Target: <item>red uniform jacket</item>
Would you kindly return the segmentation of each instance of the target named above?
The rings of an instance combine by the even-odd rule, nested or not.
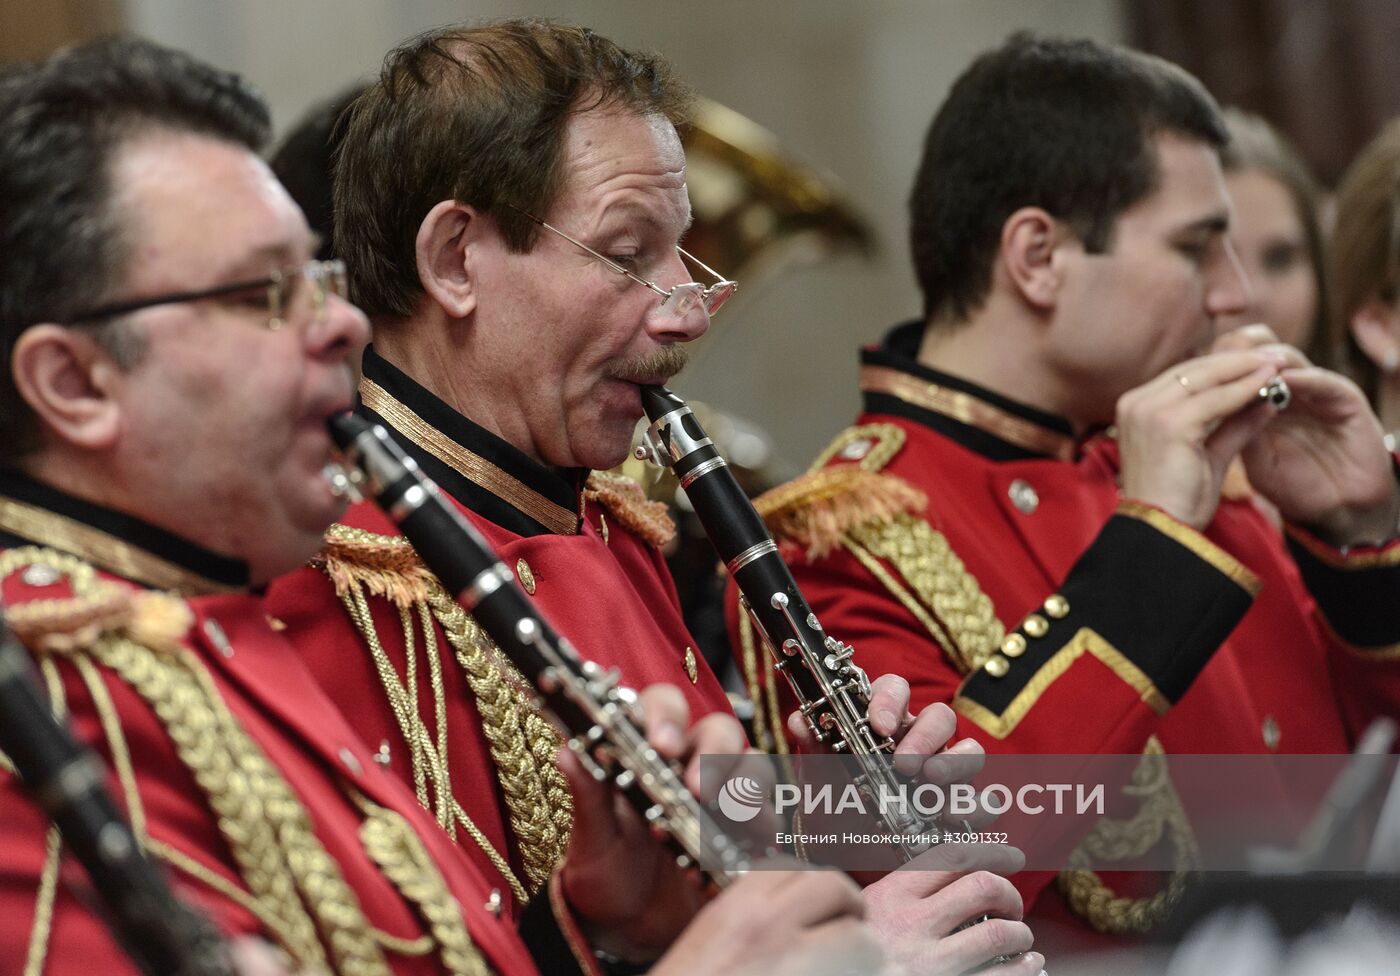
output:
[[[1159,745],[1168,753],[1333,753],[1345,751],[1372,716],[1394,707],[1399,690],[1400,544],[1343,555],[1292,529],[1285,540],[1248,499],[1224,500],[1206,533],[1198,533],[1162,512],[1118,498],[1116,445],[1106,435],[1078,443],[1065,422],[913,362],[920,332],[916,326],[896,330],[882,347],[863,353],[864,414],[814,465],[813,472],[759,503],[772,524],[787,528],[785,554],[804,593],[828,632],[855,646],[857,662],[873,675],[895,672],[910,680],[914,710],[937,700],[951,703],[961,731],[995,753],[1134,754]],[[1064,882],[1080,909],[1098,897],[1098,881],[1088,874]],[[1042,874],[1017,879],[1029,903],[1050,878]],[[770,667],[749,668],[760,695],[773,681]],[[1095,923],[1109,929],[1139,926],[1120,912]],[[1062,911],[1049,896],[1036,909]]]
[[[467,618],[425,577],[391,522],[370,504],[357,504],[328,537],[328,547],[317,565],[275,582],[269,603],[308,666],[393,772],[416,786],[420,799],[482,867],[523,901],[561,854],[570,823],[567,792],[553,761],[558,740],[514,687],[522,680]],[[586,658],[620,670],[623,682],[636,688],[665,681],[684,690],[693,718],[729,706],[684,625],[673,586],[658,547],[671,528],[660,506],[647,503],[631,481],[545,467],[457,413],[371,350],[365,351],[361,412],[385,427],[474,523],[533,598],[543,616]],[[346,609],[362,593],[368,618],[353,619]]]
[[[169,867],[179,895],[199,905],[227,935],[257,934],[284,948],[300,968],[318,964],[340,973],[342,952],[380,956],[394,974],[472,971],[469,957],[477,955],[497,974],[537,973],[510,915],[488,910],[492,887],[431,822],[401,783],[372,761],[369,749],[300,663],[285,637],[270,628],[262,598],[247,591],[246,567],[125,515],[102,509],[16,475],[0,475],[0,542],[4,547],[3,595],[12,627],[31,645],[78,736],[99,752],[113,770],[110,784],[145,846]],[[43,974],[133,972],[99,920],[97,902],[84,873],[66,856],[46,864],[46,820],[10,773],[0,773],[0,972],[19,972],[39,957]],[[577,932],[563,915],[565,928],[538,938],[548,959]],[[102,617],[102,629],[83,631],[78,623],[98,603],[117,606]],[[399,884],[416,879],[433,893],[425,903],[403,894]],[[424,912],[447,905],[448,921],[430,925]],[[579,957],[590,967],[591,957],[578,940]],[[56,896],[50,906],[46,892],[56,878]]]

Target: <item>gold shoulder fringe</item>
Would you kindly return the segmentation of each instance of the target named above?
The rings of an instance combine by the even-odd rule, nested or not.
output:
[[[648,499],[641,485],[632,478],[611,472],[595,471],[589,477],[584,490],[584,500],[598,502],[621,526],[654,546],[663,547],[675,537],[675,526],[664,503]]]
[[[322,550],[311,562],[325,571],[342,597],[357,583],[373,595],[382,597],[398,607],[409,607],[427,600],[435,580],[406,538],[382,535],[342,524],[334,524],[326,531]]]
[[[845,534],[861,525],[890,522],[901,514],[918,514],[927,507],[927,498],[924,493],[900,478],[851,465],[843,465],[813,472],[763,494],[755,502],[756,509],[774,534],[781,539],[796,541],[805,547],[812,558],[819,558],[837,546]]]

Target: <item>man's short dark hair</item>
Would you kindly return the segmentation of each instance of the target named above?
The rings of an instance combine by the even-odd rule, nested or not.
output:
[[[333,242],[334,230],[333,183],[335,161],[344,132],[347,110],[365,89],[365,85],[357,84],[312,108],[285,137],[269,160],[271,168],[303,212],[310,227],[321,238],[317,256],[321,261],[335,257]]]
[[[244,80],[180,53],[140,39],[112,38],[59,52],[45,61],[13,69],[0,78],[0,226],[0,465],[11,465],[39,445],[38,425],[14,385],[10,355],[22,331],[39,322],[62,322],[117,296],[133,246],[112,207],[112,164],[125,141],[159,129],[208,135],[259,150],[269,131],[269,115],[265,103]],[[96,328],[98,340],[121,346],[120,323],[114,322]]]
[[[423,293],[416,266],[415,239],[423,218],[441,200],[456,199],[494,217],[509,247],[522,253],[534,245],[538,227],[513,208],[543,217],[556,199],[564,176],[563,137],[570,116],[593,108],[614,107],[642,115],[659,114],[678,124],[689,107],[689,95],[660,57],[628,51],[586,28],[528,19],[435,30],[410,40],[387,55],[380,78],[351,106],[335,178],[336,252],[348,263],[354,300],[369,314],[407,318]]]
[[[963,322],[984,302],[990,289],[993,264],[1005,221],[1020,207],[1037,205],[1067,224],[1092,253],[1108,249],[1117,215],[1155,189],[1159,175],[1154,136],[1164,132],[1180,134],[1220,148],[1229,140],[1217,105],[1200,83],[1179,67],[1152,56],[1087,40],[1059,40],[1018,33],[999,48],[982,55],[960,76],[930,126],[910,200],[912,257],[930,322]]]

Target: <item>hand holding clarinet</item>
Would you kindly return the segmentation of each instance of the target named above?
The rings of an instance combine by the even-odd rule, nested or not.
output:
[[[581,657],[539,614],[477,531],[380,429],[347,414],[331,420],[331,431],[360,486],[391,516],[443,586],[463,604],[532,685],[539,705],[561,728],[568,742],[559,758],[575,794],[575,825],[560,877],[564,893],[597,949],[630,962],[648,962],[671,946],[649,971],[655,976],[856,974],[881,971],[882,953],[860,918],[865,908],[850,880],[830,872],[749,871],[749,861],[695,798],[700,754],[736,754],[744,749],[743,733],[732,716],[709,716],[692,726],[679,690],[657,685],[638,694],[618,684],[618,676]]]

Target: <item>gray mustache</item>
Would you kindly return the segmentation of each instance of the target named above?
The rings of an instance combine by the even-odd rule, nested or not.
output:
[[[663,347],[650,354],[630,360],[620,362],[612,369],[611,374],[614,378],[632,382],[637,382],[662,376],[669,378],[681,372],[688,361],[689,355],[686,349],[678,344]]]

